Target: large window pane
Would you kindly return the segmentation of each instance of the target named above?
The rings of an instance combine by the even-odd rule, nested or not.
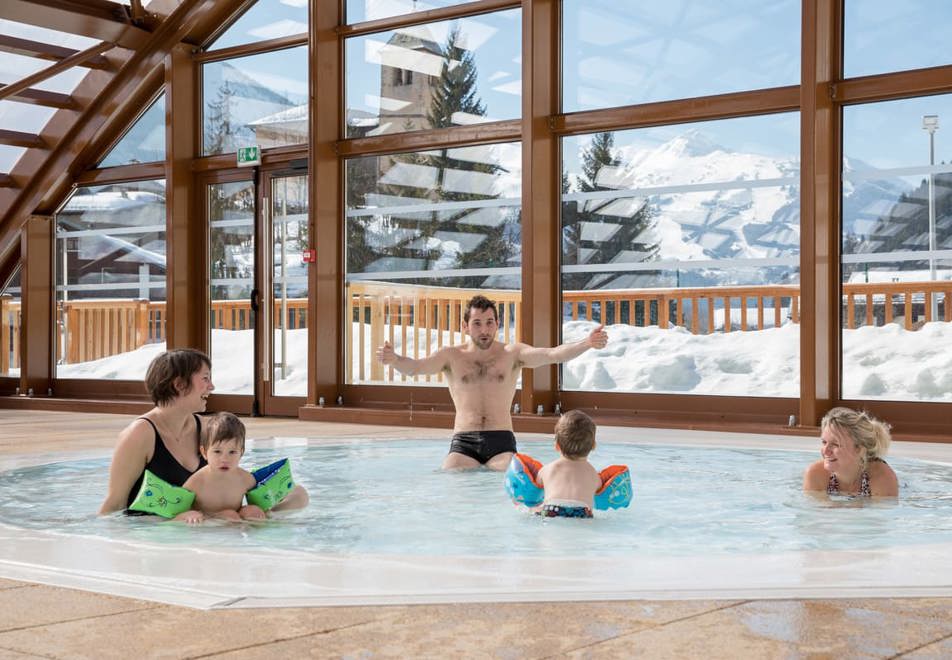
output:
[[[387,339],[398,353],[421,358],[442,346],[462,343],[460,307],[479,291],[497,302],[500,318],[500,340],[511,341],[518,337],[521,314],[521,151],[518,144],[498,144],[353,159],[347,162],[346,224],[345,363],[347,383],[440,383],[442,376],[406,378],[373,360],[373,351]]]
[[[218,49],[306,33],[308,29],[308,0],[258,0],[246,11],[220,36],[215,41],[209,49]]]
[[[521,112],[521,27],[519,10],[510,10],[451,21],[406,27],[393,31],[352,38],[346,42],[346,130],[348,138],[479,123],[519,117]]]
[[[165,98],[163,93],[153,103],[131,127],[100,163],[99,167],[111,167],[138,163],[157,162],[165,159],[165,145],[166,139],[165,126]]]
[[[166,232],[165,181],[157,180],[79,188],[56,217],[56,279],[57,377],[142,380],[154,354],[164,349],[166,309]]]
[[[952,96],[948,95],[844,107],[842,266],[842,393],[844,398],[939,401],[952,401],[952,358],[948,348],[952,343],[952,168],[947,133],[952,115]]]
[[[210,288],[210,341],[214,380],[217,392],[224,394],[253,394],[254,380],[254,320],[251,308],[251,294],[254,287],[254,261],[255,249],[254,214],[255,204],[254,185],[251,181],[209,185],[208,190]]]
[[[18,376],[20,368],[19,345],[20,341],[21,311],[21,299],[20,272],[18,268],[13,276],[0,292],[0,376]]]
[[[563,0],[563,110],[576,111],[800,84],[800,2],[796,0],[728,0],[721,2],[694,2],[690,0],[628,3],[611,0]]]
[[[588,352],[563,366],[562,385],[565,390],[680,393],[795,397],[799,395],[799,116],[786,114],[573,137],[563,140],[562,279],[563,342],[581,339],[600,323],[607,327],[611,343],[605,350]]]
[[[346,0],[346,23],[354,23],[398,16],[462,4],[473,0]]]
[[[852,77],[952,64],[952,47],[948,39],[949,28],[952,23],[952,4],[938,0],[906,0],[899,2],[888,0],[845,0],[844,39],[844,76]]]
[[[306,396],[308,373],[308,336],[307,319],[308,297],[308,265],[304,260],[304,253],[309,249],[307,175],[274,177],[271,184],[272,202],[271,221],[272,285],[272,341],[271,350],[273,366],[272,393],[277,396]]]
[[[235,152],[238,147],[257,144],[263,148],[307,143],[308,130],[307,89],[308,75],[306,46],[205,64],[203,68],[203,146],[205,155]]]

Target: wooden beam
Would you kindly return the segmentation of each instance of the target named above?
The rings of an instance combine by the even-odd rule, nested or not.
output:
[[[79,104],[69,95],[37,89],[30,88],[23,90],[8,97],[8,100],[28,104],[67,110],[75,110],[79,108]],[[2,95],[7,85],[0,84],[0,93]]]
[[[838,82],[833,86],[834,102],[845,104],[906,98],[948,92],[952,89],[952,65],[931,68],[860,77]]]
[[[31,88],[36,84],[52,77],[108,50],[113,48],[114,44],[106,42],[101,42],[62,60],[37,72],[23,78],[0,89],[0,100],[11,97]]]
[[[603,131],[703,121],[728,117],[757,116],[770,113],[797,111],[800,106],[800,89],[797,85],[777,88],[728,93],[712,96],[651,103],[556,115],[552,118],[552,130],[559,135],[572,135]]]
[[[0,35],[0,51],[49,61],[58,61],[70,57],[80,51],[74,49],[20,38],[8,35]],[[87,60],[77,65],[92,69],[109,70],[114,68],[107,58],[100,55]]]
[[[21,358],[20,388],[22,392],[34,391],[35,395],[45,397],[51,384],[53,364],[52,339],[52,315],[54,290],[52,276],[53,219],[49,216],[31,216],[21,232],[21,289],[22,293],[20,354]]]
[[[311,4],[309,27],[311,46],[309,61],[309,85],[310,89],[309,124],[310,146],[308,179],[309,247],[317,250],[317,261],[308,265],[309,304],[308,309],[308,405],[316,406],[319,396],[333,402],[344,380],[341,358],[344,284],[341,242],[344,235],[341,219],[343,215],[343,162],[335,151],[341,128],[342,48],[333,29],[343,21],[341,2],[319,2]]]
[[[28,216],[40,208],[51,211],[58,206],[78,173],[94,162],[101,155],[97,150],[101,137],[117,125],[127,125],[130,118],[124,113],[117,115],[131,97],[137,96],[154,71],[161,74],[164,58],[172,47],[181,42],[184,36],[197,29],[210,30],[212,25],[219,25],[236,8],[237,0],[183,0],[176,10],[150,35],[144,47],[131,53],[121,70],[94,90],[78,119],[58,130],[48,153],[34,150],[28,151],[11,173],[15,178],[23,174],[23,187],[8,203],[5,199],[12,190],[0,188],[0,259],[13,248],[21,226]],[[0,5],[0,13],[8,13],[5,0]],[[27,157],[43,152],[46,157],[41,159]],[[100,71],[93,71],[89,75],[109,75]],[[78,98],[83,82],[74,94]],[[159,84],[160,76],[155,81],[155,87]]]
[[[84,36],[109,42],[136,51],[147,43],[150,33],[132,24],[126,7],[117,3],[104,0],[3,0],[0,4],[0,18]]]
[[[519,322],[522,341],[535,346],[557,346],[561,329],[560,276],[560,180],[561,160],[559,140],[548,119],[557,113],[559,105],[559,17],[561,2],[557,0],[527,0],[523,5],[522,36],[522,67],[523,87],[521,131],[522,135],[522,288],[524,304]],[[558,395],[558,366],[550,366],[534,369],[523,369],[520,405],[525,412],[535,411],[540,404],[547,411],[551,411]]]
[[[14,179],[8,174],[0,173],[0,188],[11,188],[16,186]]]
[[[0,129],[0,144],[9,146],[31,148],[46,148],[46,144],[39,135],[4,129]]]
[[[803,3],[801,89],[801,247],[800,282],[801,288],[799,425],[816,426],[838,397],[840,380],[840,343],[839,316],[840,263],[839,182],[842,174],[839,154],[841,113],[829,94],[832,83],[841,78],[840,34],[842,3],[837,0],[807,0]]]
[[[410,132],[340,140],[335,147],[337,154],[345,158],[401,152],[415,151],[463,145],[488,144],[507,141],[517,141],[521,138],[522,123],[518,118],[465,126],[424,130]]]
[[[190,347],[208,351],[208,325],[209,293],[205,268],[207,248],[206,224],[198,219],[203,218],[200,200],[205,198],[197,190],[190,163],[201,152],[198,140],[201,119],[194,111],[197,106],[199,67],[191,58],[191,48],[181,44],[172,49],[165,62],[166,156],[163,166],[166,183],[167,308],[166,325],[166,343],[169,348]]]

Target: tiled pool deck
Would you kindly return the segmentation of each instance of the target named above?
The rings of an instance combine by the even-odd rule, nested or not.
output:
[[[952,598],[779,599],[775,600],[637,600],[598,602],[466,603],[419,605],[203,610],[0,578],[0,658],[45,658],[350,657],[499,657],[503,658],[590,657],[831,658],[952,657]],[[129,416],[0,410],[0,460],[32,459],[35,455],[85,453],[110,449]],[[391,429],[273,419],[247,419],[250,437],[446,437],[446,431],[426,429]],[[903,447],[904,455],[926,458],[951,455],[950,448],[924,445]],[[697,444],[721,444],[717,434],[696,434]],[[665,431],[650,431],[653,439],[665,440]]]

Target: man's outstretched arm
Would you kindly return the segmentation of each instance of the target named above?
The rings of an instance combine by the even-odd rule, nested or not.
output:
[[[377,359],[385,365],[391,366],[398,371],[407,375],[424,375],[440,373],[448,364],[448,348],[442,348],[428,357],[417,359],[397,355],[387,340],[383,346],[377,349],[376,354]]]
[[[600,325],[590,333],[588,337],[578,342],[567,343],[551,348],[537,348],[524,345],[519,354],[519,359],[526,368],[533,368],[550,364],[565,362],[579,356],[590,348],[600,349],[606,347],[608,337],[603,325]]]

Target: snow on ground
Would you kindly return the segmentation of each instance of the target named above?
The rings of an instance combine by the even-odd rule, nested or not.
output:
[[[591,350],[565,365],[563,390],[799,397],[799,325],[789,322],[780,327],[754,331],[694,335],[682,328],[635,327],[621,324],[608,326],[609,344],[604,350]],[[952,401],[952,323],[932,322],[913,332],[897,324],[843,331],[844,398]],[[218,393],[251,393],[253,354],[252,331],[213,330],[213,379]],[[151,359],[165,348],[163,344],[151,344],[132,352],[87,363],[58,366],[57,377],[141,380]],[[288,331],[287,372],[283,381],[276,372],[275,387],[278,394],[306,395],[307,330]],[[585,337],[596,324],[588,321],[566,321],[563,326],[564,341],[576,341]],[[366,331],[363,357],[368,384],[373,349]],[[354,326],[354,357],[360,356],[358,326]],[[394,345],[397,352],[403,352],[400,329],[396,329]],[[276,356],[280,359],[280,333],[276,333]],[[431,350],[437,348],[436,332],[430,336]],[[408,333],[407,348],[412,356],[412,332]],[[444,332],[443,345],[449,344],[449,334]]]

